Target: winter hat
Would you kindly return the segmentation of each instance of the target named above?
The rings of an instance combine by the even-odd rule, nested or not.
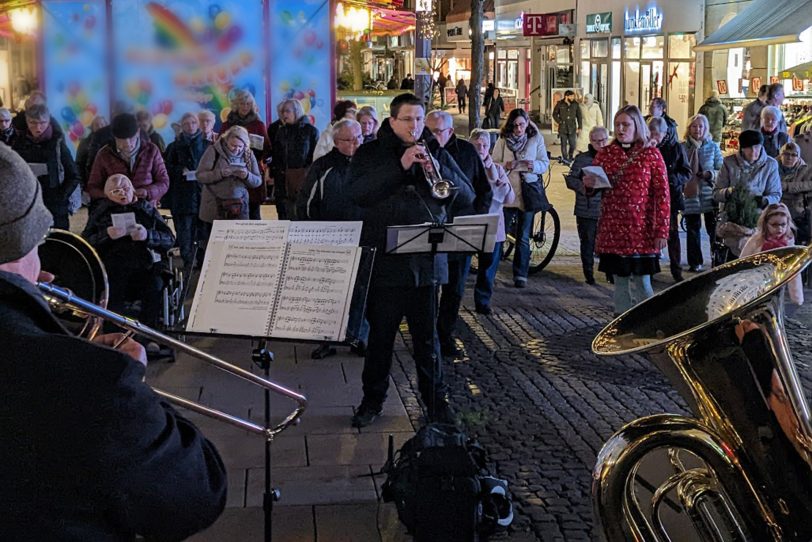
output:
[[[763,144],[764,141],[763,136],[760,131],[752,130],[745,130],[740,133],[739,138],[739,145],[741,149],[753,147],[753,146]]]
[[[27,163],[9,147],[0,142],[0,263],[6,263],[22,258],[38,245],[46,235],[53,222],[52,215],[44,205],[42,199],[40,184]]]
[[[123,113],[113,117],[111,124],[111,130],[114,137],[120,139],[127,139],[136,135],[139,130],[136,118],[133,114],[127,113]]]

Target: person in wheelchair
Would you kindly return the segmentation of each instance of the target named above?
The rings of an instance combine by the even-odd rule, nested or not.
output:
[[[97,251],[107,271],[110,290],[108,304],[108,309],[136,318],[148,326],[157,328],[162,305],[163,273],[166,269],[167,251],[174,245],[175,237],[157,209],[146,199],[137,199],[132,183],[126,175],[114,174],[107,179],[104,189],[106,199],[99,203],[89,217],[82,235]],[[133,302],[141,301],[139,312],[131,308]]]

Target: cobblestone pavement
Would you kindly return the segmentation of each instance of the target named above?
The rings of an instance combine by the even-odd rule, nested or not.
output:
[[[601,281],[593,287],[582,282],[569,195],[553,184],[549,192],[564,221],[563,249],[548,268],[531,278],[527,290],[513,289],[509,264],[502,262],[490,317],[474,313],[471,292],[473,279],[469,277],[469,291],[462,310],[458,336],[464,347],[466,357],[445,365],[446,379],[452,391],[452,403],[469,430],[485,446],[501,477],[509,479],[517,514],[508,540],[595,540],[590,492],[591,474],[597,454],[604,442],[628,421],[654,413],[688,414],[683,401],[653,365],[642,354],[604,359],[591,354],[590,341],[611,318],[611,286]],[[416,381],[412,361],[407,358],[396,362],[393,376],[414,423],[422,414],[415,399]],[[796,361],[811,362],[807,322],[812,322],[812,310],[804,309],[786,326]],[[654,283],[657,290],[669,285],[671,280],[666,270]],[[812,385],[809,368],[801,368],[807,389]]]

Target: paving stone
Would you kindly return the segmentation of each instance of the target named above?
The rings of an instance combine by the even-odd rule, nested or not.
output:
[[[378,508],[377,502],[368,504],[315,506],[315,516],[317,540],[321,542],[377,542],[382,540],[377,524]]]
[[[287,506],[303,504],[330,504],[376,502],[377,496],[369,466],[343,466],[329,465],[327,466],[287,467],[272,467],[272,485],[281,491],[282,498],[280,502]],[[249,469],[248,476],[246,506],[261,506],[264,489],[264,473],[262,469]]]
[[[228,508],[223,514],[210,528],[187,539],[188,542],[202,542],[259,541],[264,539],[264,513],[260,506],[249,508]],[[294,542],[315,541],[314,522],[312,506],[275,506],[272,518],[272,525],[273,541],[278,542]]]
[[[370,465],[376,470],[383,466],[386,460],[389,435],[393,436],[395,450],[399,449],[405,441],[413,436],[413,431],[396,433],[365,433],[330,435],[311,435],[307,438],[309,463],[313,465]]]

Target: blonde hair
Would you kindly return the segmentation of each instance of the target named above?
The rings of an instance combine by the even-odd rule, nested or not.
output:
[[[801,157],[801,153],[800,146],[795,142],[790,140],[781,147],[779,151],[779,155],[784,153],[787,151],[793,151],[797,154],[799,159]]]
[[[251,105],[252,111],[257,112],[257,105],[253,95],[249,91],[242,89],[240,89],[234,92],[230,100],[230,106],[232,110],[236,111],[240,103],[248,103]]]
[[[704,132],[703,141],[708,141],[712,139],[710,132],[710,128],[708,118],[703,114],[697,114],[689,118],[684,135],[684,140],[687,141],[690,136],[690,127],[696,122],[701,123],[704,127]]]
[[[250,150],[250,140],[248,131],[244,127],[237,125],[229,127],[227,131],[219,137],[225,142],[232,138],[238,138],[244,143],[246,150]]]
[[[757,224],[757,230],[765,240],[768,234],[768,220],[772,217],[778,215],[785,215],[788,224],[787,233],[785,236],[794,237],[794,232],[796,232],[797,228],[792,219],[791,214],[787,206],[783,203],[775,203],[767,206],[759,217]]]
[[[632,121],[635,128],[634,143],[645,143],[650,137],[649,131],[642,114],[637,106],[633,105],[626,105],[619,109],[613,117],[613,124],[621,114],[627,115]]]
[[[378,114],[376,108],[373,106],[367,105],[362,107],[357,111],[356,116],[356,120],[360,122],[360,121],[363,116],[367,116],[371,118],[375,121],[375,127],[377,128],[379,124]]]
[[[212,111],[208,110],[200,110],[197,115],[199,120],[203,118],[207,118],[213,121],[217,119],[215,115]]]
[[[304,116],[304,110],[302,104],[299,100],[293,99],[287,99],[282,101],[278,107],[279,112],[281,117],[281,111],[288,105],[292,106],[294,113],[295,117],[297,120],[303,116]]]

